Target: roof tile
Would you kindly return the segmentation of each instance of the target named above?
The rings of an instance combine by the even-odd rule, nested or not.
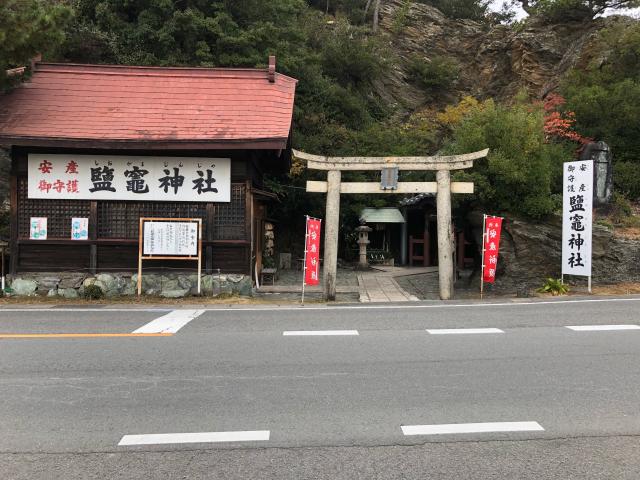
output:
[[[269,82],[266,70],[245,69],[163,68],[39,63],[31,81],[0,97],[0,138],[13,139],[24,137],[49,139],[129,141],[138,139],[146,141],[188,140],[226,142],[273,140],[281,140],[286,143],[291,127],[296,80],[281,74],[276,74],[274,83]]]

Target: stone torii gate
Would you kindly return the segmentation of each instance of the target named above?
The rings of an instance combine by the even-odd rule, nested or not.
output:
[[[327,181],[307,181],[306,192],[326,193],[324,273],[324,295],[326,300],[335,300],[339,225],[340,194],[397,194],[436,193],[439,277],[440,299],[447,300],[452,298],[454,269],[453,262],[453,246],[451,232],[451,193],[473,193],[475,184],[468,182],[451,182],[450,171],[471,168],[474,160],[486,157],[490,150],[486,149],[473,153],[450,156],[382,157],[326,157],[293,150],[294,156],[307,162],[307,168],[327,171]],[[382,183],[366,182],[341,182],[341,171],[363,171],[365,170],[380,170],[382,174]],[[397,174],[399,170],[436,170],[436,182],[397,182]]]

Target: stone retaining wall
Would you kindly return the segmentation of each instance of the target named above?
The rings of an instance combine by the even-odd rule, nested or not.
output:
[[[106,297],[127,296],[137,295],[137,274],[123,273],[107,273],[92,275],[73,273],[38,273],[8,276],[8,285],[12,291],[11,295],[20,296],[58,296],[68,298],[83,297],[85,288],[90,285],[100,286]],[[197,294],[197,274],[144,274],[142,278],[143,294],[169,298],[179,298]],[[223,294],[232,294],[244,296],[251,296],[253,292],[252,280],[249,276],[236,274],[216,274],[212,275],[202,275],[201,280],[202,294],[206,296],[217,296]]]

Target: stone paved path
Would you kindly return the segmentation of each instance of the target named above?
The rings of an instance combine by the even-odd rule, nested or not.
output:
[[[294,293],[299,295],[302,290],[302,278],[303,272],[295,269],[281,270],[274,285],[268,283],[260,287],[259,292],[266,294],[281,294]],[[353,269],[345,268],[339,268],[337,274],[337,282],[336,291],[347,299],[353,299],[360,291],[357,275]],[[305,292],[309,294],[322,294],[323,269],[320,269],[320,284],[317,286],[306,286]]]
[[[417,301],[420,299],[402,288],[395,279],[395,277],[414,275],[437,272],[437,267],[421,267],[417,268],[405,267],[388,267],[380,266],[368,271],[358,273],[358,282],[360,286],[360,301],[365,303],[370,302],[390,302]]]
[[[395,277],[400,277],[429,274],[435,274],[436,287],[437,291],[437,267],[397,267],[377,266],[368,271],[360,272],[349,269],[339,269],[337,275],[337,293],[343,295],[358,294],[360,302],[399,302],[420,300],[419,297],[403,289]],[[259,291],[264,294],[297,294],[301,293],[302,272],[295,270],[286,270],[281,272],[275,284],[262,285]],[[320,286],[306,287],[306,292],[310,294],[320,294],[322,290],[322,280]]]

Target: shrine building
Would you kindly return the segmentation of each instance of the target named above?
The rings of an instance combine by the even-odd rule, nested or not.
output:
[[[202,218],[203,271],[251,274],[261,258],[267,205],[277,199],[263,187],[263,174],[287,171],[290,163],[290,142],[296,80],[275,72],[275,59],[271,56],[268,69],[170,68],[72,64],[34,63],[32,78],[0,97],[0,145],[11,151],[10,193],[11,230],[10,245],[10,273],[33,272],[80,271],[87,273],[137,270],[139,217]],[[183,262],[162,261],[155,267],[191,268]]]

